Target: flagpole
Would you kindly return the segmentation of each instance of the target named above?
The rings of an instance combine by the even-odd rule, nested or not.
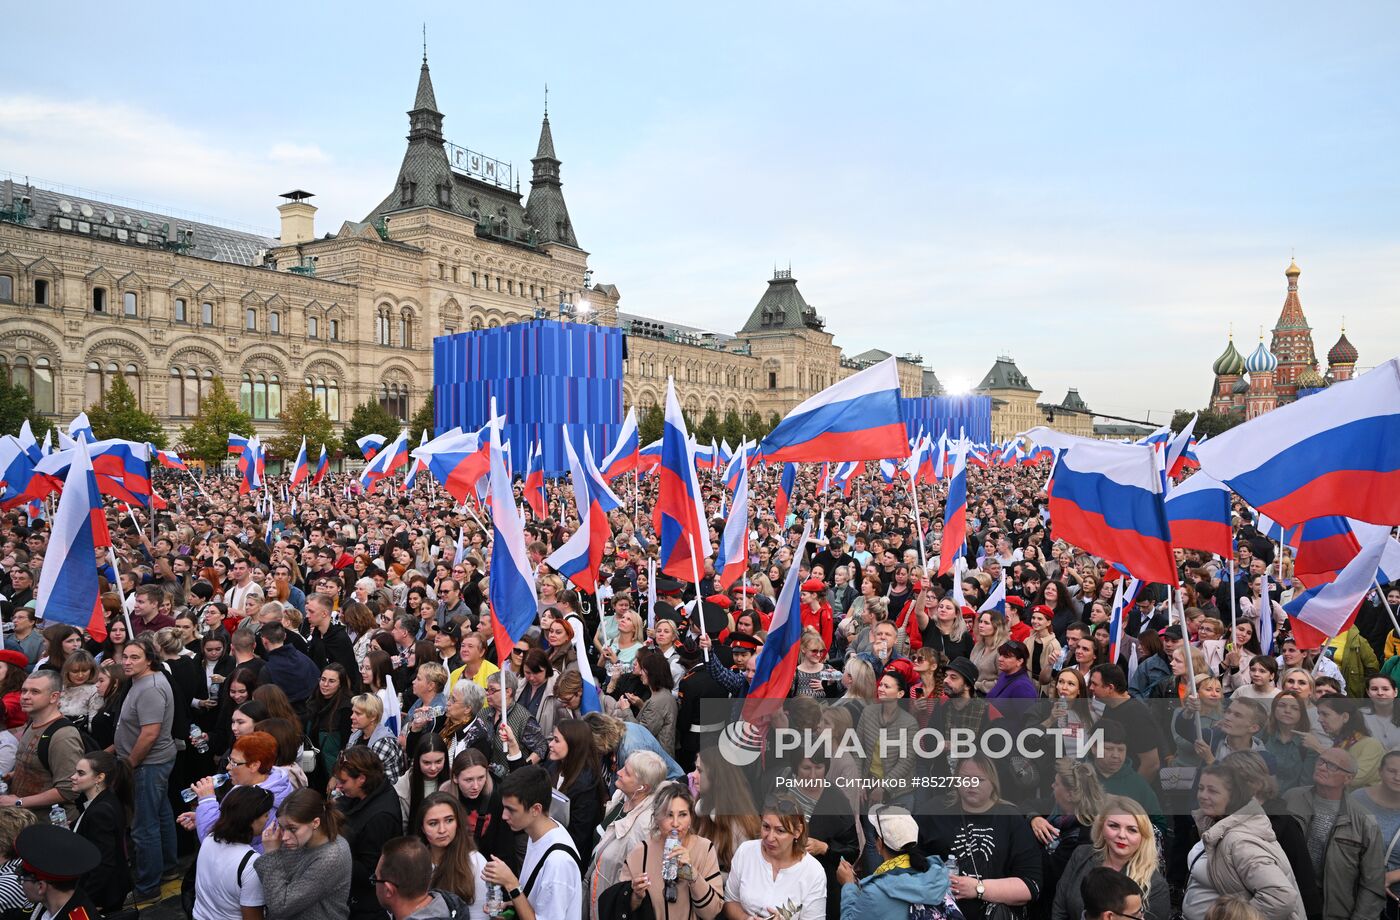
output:
[[[1237,601],[1235,587],[1235,562],[1233,554],[1229,562],[1230,581],[1229,586],[1231,629],[1229,644],[1233,646],[1237,646]],[[1237,661],[1237,670],[1243,661]]]
[[[704,627],[702,605],[700,591],[700,580],[696,549],[696,541],[691,540],[691,565],[695,583],[695,606],[694,610],[695,616],[699,623],[701,632],[704,633]],[[708,662],[710,657],[709,649],[705,647],[703,651],[705,661]],[[701,526],[709,526],[702,521]]]
[[[186,472],[194,483],[197,491],[200,495],[205,495],[197,479],[191,470],[187,467]]]
[[[109,542],[108,549],[108,556],[116,577],[115,587],[120,599],[123,618],[129,637],[135,635],[126,607],[125,596],[120,580],[120,570],[113,546]]]
[[[917,468],[910,474],[911,490],[913,498],[913,504],[916,521],[916,533],[918,537],[918,546],[921,566],[927,574],[927,565],[924,534],[921,522],[921,516],[918,498],[917,478],[918,472]]]

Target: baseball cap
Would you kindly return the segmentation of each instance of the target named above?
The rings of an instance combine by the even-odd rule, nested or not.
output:
[[[917,841],[919,831],[917,823],[907,810],[894,806],[876,805],[871,807],[869,814],[876,833],[887,849],[899,852]]]

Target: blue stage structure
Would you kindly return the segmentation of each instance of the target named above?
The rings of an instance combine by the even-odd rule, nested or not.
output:
[[[562,435],[566,427],[575,446],[581,449],[585,433],[598,460],[611,448],[624,418],[622,392],[625,337],[619,328],[542,319],[493,328],[435,337],[433,378],[435,432],[439,434],[456,426],[471,432],[486,423],[493,396],[498,410],[506,419],[505,437],[510,443],[512,469],[522,474],[528,452],[537,439],[541,442],[545,475],[559,475],[569,471]]]
[[[946,433],[951,438],[957,438],[961,430],[972,443],[991,444],[991,396],[963,395],[959,396],[945,396],[902,398],[902,411],[911,439],[921,430],[931,435],[936,441],[940,433]]]

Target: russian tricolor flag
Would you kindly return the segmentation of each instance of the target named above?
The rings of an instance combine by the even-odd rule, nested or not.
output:
[[[564,444],[569,464],[579,525],[574,534],[545,561],[587,594],[596,593],[605,543],[613,536],[607,514],[621,505],[594,465],[585,434],[583,458],[579,457],[565,427]]]
[[[978,609],[978,613],[992,611],[1005,617],[1007,600],[1007,588],[1005,571],[1003,571],[1002,577],[983,603]]]
[[[298,454],[294,462],[289,485],[294,488],[303,482],[309,475],[309,470],[305,436],[303,436]]]
[[[1176,584],[1178,578],[1162,491],[1162,476],[1158,457],[1152,447],[1083,441],[1065,450],[1051,479],[1049,505],[1055,535],[1085,551],[1121,564],[1142,581]]]
[[[761,449],[767,462],[877,460],[889,457],[904,457],[908,454],[907,432],[901,412],[900,391],[895,358],[890,357],[831,386],[803,402],[787,415],[762,442]]]
[[[86,411],[79,413],[68,425],[68,435],[76,441],[86,438],[90,444],[97,441]]]
[[[189,472],[185,461],[174,451],[161,450],[148,445],[149,449],[156,458],[161,466],[168,468]]]
[[[1360,605],[1372,587],[1386,546],[1385,540],[1378,540],[1363,547],[1333,580],[1309,589],[1291,600],[1284,608],[1294,625],[1296,634],[1299,621],[1327,637],[1335,637],[1350,628]],[[1310,646],[1305,637],[1299,636],[1300,647]]]
[[[359,480],[362,487],[369,490],[378,481],[392,475],[407,464],[409,459],[409,450],[407,440],[407,429],[401,431],[390,446],[378,452],[367,464],[362,472]]]
[[[42,458],[37,461],[28,453],[18,440],[10,436],[5,436],[0,442],[0,479],[4,485],[3,498],[7,505],[18,504],[29,486],[36,466],[42,462]]]
[[[101,641],[107,637],[106,623],[99,591],[99,580],[95,562],[97,550],[111,543],[92,464],[84,444],[80,442],[70,465],[55,515],[38,586],[36,612],[38,617],[49,622],[63,622],[86,629],[92,638]]]
[[[640,449],[638,460],[638,474],[653,472],[661,463],[662,440],[658,440]]]
[[[246,494],[263,486],[264,459],[262,453],[262,446],[256,434],[247,440],[243,450],[239,456],[237,467],[240,474],[239,494]]]
[[[798,662],[802,632],[801,597],[797,587],[802,578],[798,565],[794,564],[787,572],[769,626],[767,637],[755,665],[754,677],[749,689],[743,711],[743,720],[753,722],[772,712],[789,694]],[[804,528],[802,536],[792,558],[796,560],[804,559],[811,532],[810,520]]]
[[[673,380],[668,378],[663,434],[662,458],[659,468],[661,478],[655,514],[659,536],[660,568],[662,572],[684,581],[694,582],[712,552],[708,528],[701,503],[701,494],[691,449],[692,445],[676,395]]]
[[[316,485],[322,480],[328,471],[328,456],[326,447],[323,443],[321,450],[316,470],[311,480],[311,485]]]
[[[493,424],[489,426],[488,448],[489,486],[493,507],[490,573],[488,592],[498,663],[504,667],[515,644],[536,620],[538,604],[533,570],[527,555],[523,523],[515,507],[511,478],[505,469],[500,443],[500,432]]]
[[[1340,515],[1378,524],[1400,523],[1400,358],[1394,358],[1363,375],[1267,413],[1200,443],[1196,451],[1203,468],[1268,516],[1289,527],[1325,515]]]
[[[357,439],[356,443],[363,455],[366,461],[371,461],[382,448],[387,441],[385,436],[377,434],[368,434]]]
[[[696,469],[711,470],[715,469],[717,450],[714,445],[700,445],[692,440],[692,453]]]
[[[601,473],[606,481],[610,482],[623,473],[636,470],[638,465],[640,446],[638,425],[636,419],[635,408],[629,408],[618,436],[617,442],[600,464]]]
[[[732,509],[727,517],[715,563],[715,571],[719,589],[723,592],[740,579],[748,564],[749,509],[748,482],[749,475],[746,459],[746,445],[742,443],[730,466],[738,469]]]
[[[1196,473],[1172,489],[1164,500],[1173,546],[1210,552],[1226,559],[1232,556],[1231,503],[1229,488],[1204,473]]]
[[[234,455],[242,455],[248,443],[249,438],[231,432],[228,436],[228,453]]]
[[[945,508],[945,517],[938,573],[940,577],[952,571],[954,561],[966,553],[967,525],[966,509],[967,493],[966,457],[968,445],[966,441],[959,441],[954,452],[952,474],[949,480],[948,493]]]
[[[776,522],[779,527],[784,527],[787,519],[797,474],[797,463],[784,463],[774,503],[774,513]]]
[[[547,505],[542,466],[542,445],[536,440],[528,455],[523,490],[523,499],[538,520],[546,516]]]
[[[419,459],[413,459],[409,464],[409,472],[404,480],[403,487],[403,491],[407,492],[412,490],[416,484],[417,475],[422,469],[426,468],[426,461]],[[419,448],[424,447],[428,442],[426,428],[420,433],[420,441]]]
[[[412,451],[414,458],[427,460],[429,470],[459,503],[465,503],[469,496],[475,496],[489,471],[489,458],[491,443],[487,430],[491,423],[476,432],[465,433],[456,427]],[[504,424],[498,419],[496,424]],[[505,457],[501,462],[505,467]]]

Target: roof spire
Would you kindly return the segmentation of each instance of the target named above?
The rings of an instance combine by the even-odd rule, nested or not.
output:
[[[547,81],[544,85],[544,117],[546,121],[548,118],[548,86]]]
[[[426,22],[424,22],[422,26],[422,60],[425,67],[427,63],[426,34]]]

